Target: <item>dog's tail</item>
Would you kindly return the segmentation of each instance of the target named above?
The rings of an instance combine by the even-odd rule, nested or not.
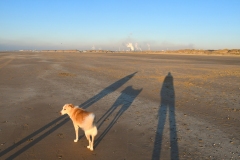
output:
[[[92,132],[92,136],[96,136],[98,132],[96,125],[94,125]]]
[[[91,113],[85,118],[83,128],[82,126],[83,130],[87,130],[91,129],[95,126],[94,119],[95,121],[95,117],[94,113]]]
[[[94,121],[95,121],[95,115],[92,113],[90,113],[86,118],[84,123],[83,130],[86,132],[84,133],[92,136],[96,136],[98,132],[97,128]]]
[[[85,130],[85,134],[88,135],[90,135],[94,137],[97,135],[98,131],[96,126],[93,126],[91,129]]]

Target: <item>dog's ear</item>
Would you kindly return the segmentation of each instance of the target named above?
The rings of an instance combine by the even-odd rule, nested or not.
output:
[[[74,108],[74,105],[72,104],[67,105],[72,108]]]

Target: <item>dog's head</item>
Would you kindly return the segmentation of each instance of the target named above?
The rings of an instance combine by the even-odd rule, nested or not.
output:
[[[61,115],[68,114],[73,107],[74,109],[74,105],[70,104],[65,104],[63,107],[63,108],[60,112]]]

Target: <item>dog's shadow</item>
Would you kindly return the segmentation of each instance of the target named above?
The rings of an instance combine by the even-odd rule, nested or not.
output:
[[[1,157],[10,152],[30,139],[33,139],[33,141],[32,141],[20,149],[15,152],[14,152],[7,158],[5,159],[13,159],[15,158],[36,144],[55,131],[66,123],[71,119],[65,115],[55,119],[49,123],[32,133],[21,140],[17,142],[11,146],[0,152],[0,157]],[[100,99],[113,92],[119,88],[134,76],[137,72],[135,72],[131,74],[124,77],[110,85],[104,89],[96,95],[91,98],[80,105],[79,106],[84,109],[88,108],[89,107],[93,104],[100,100]],[[82,135],[78,138],[80,138],[84,137],[84,135]],[[38,134],[38,137],[34,139],[35,135],[36,137]]]
[[[96,95],[80,105],[78,106],[84,109],[88,108],[90,106],[102,98],[118,89],[119,88],[134,76],[137,72],[135,72],[131,74],[127,76],[126,76],[123,78],[110,85]]]
[[[121,93],[121,94],[111,107],[109,109],[97,122],[98,129],[100,129],[104,123],[113,113],[118,107],[120,108],[113,119],[112,120],[109,124],[97,139],[96,139],[94,147],[96,148],[102,140],[114,125],[125,111],[130,107],[134,100],[140,93],[142,90],[143,89],[137,90],[132,88],[132,86],[127,86]]]

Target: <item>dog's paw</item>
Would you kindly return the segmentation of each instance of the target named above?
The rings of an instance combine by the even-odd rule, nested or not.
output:
[[[74,142],[77,142],[78,140],[79,139],[75,139]]]
[[[93,147],[87,146],[87,148],[91,150],[92,151],[93,151]]]

